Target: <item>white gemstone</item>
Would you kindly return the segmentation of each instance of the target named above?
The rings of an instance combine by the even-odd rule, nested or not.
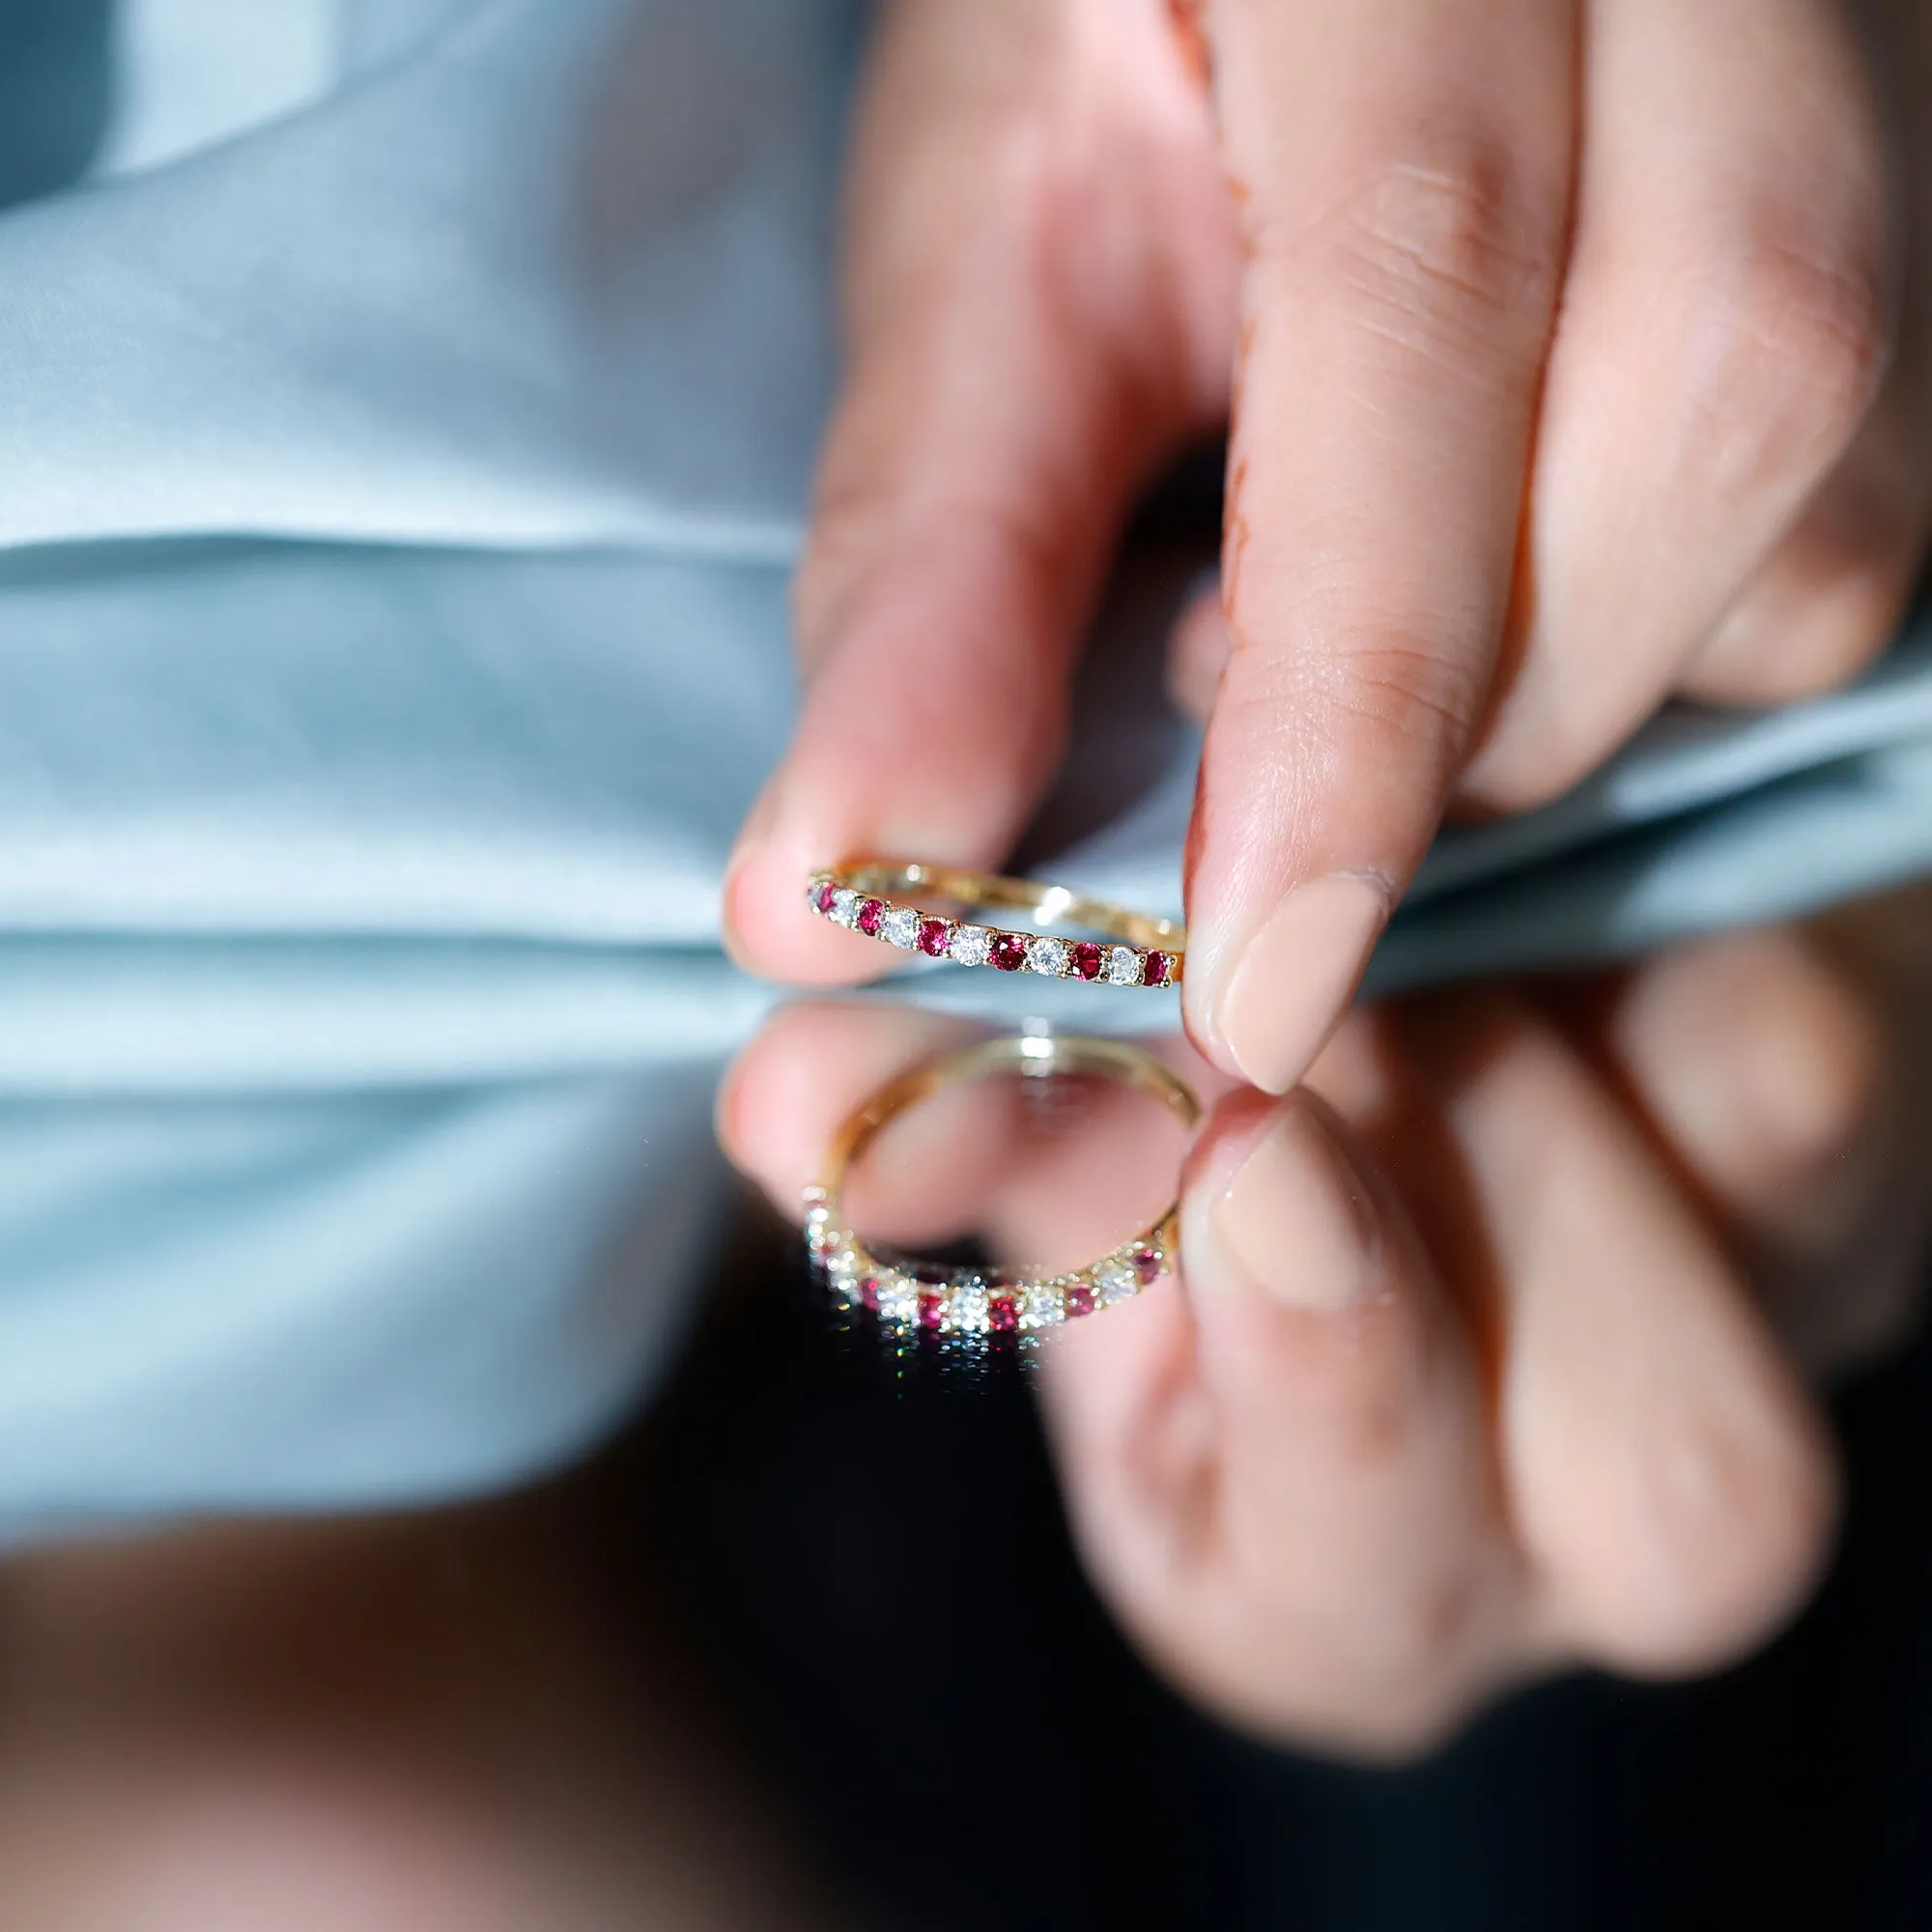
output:
[[[909,950],[915,946],[922,916],[916,909],[901,907],[894,907],[884,914],[879,926],[879,936],[895,946]]]
[[[1031,939],[1027,946],[1028,964],[1034,972],[1052,977],[1064,977],[1068,969],[1069,950],[1067,943],[1058,938],[1044,936]]]
[[[861,1302],[864,1271],[857,1266],[855,1257],[847,1249],[834,1256],[828,1267],[828,1279],[833,1292],[848,1304],[856,1306]]]
[[[881,1270],[876,1276],[876,1308],[881,1319],[896,1324],[910,1323],[917,1319],[919,1302],[919,1288],[916,1281],[895,1271]]]
[[[985,1285],[974,1279],[953,1288],[948,1298],[946,1310],[946,1327],[953,1333],[983,1334],[989,1330],[989,1296]]]
[[[853,889],[842,887],[837,890],[830,918],[836,923],[849,927],[853,925],[863,895]]]
[[[963,965],[983,966],[988,957],[992,929],[978,925],[961,925],[955,932],[950,950],[951,958]]]
[[[1115,946],[1110,949],[1107,976],[1110,982],[1117,985],[1138,985],[1142,983],[1143,970],[1141,955],[1135,949],[1125,946]]]
[[[1019,1296],[1021,1325],[1028,1329],[1038,1329],[1060,1324],[1065,1320],[1064,1290],[1058,1284],[1037,1284],[1026,1288]]]
[[[1094,1270],[1100,1304],[1106,1307],[1130,1298],[1138,1293],[1141,1285],[1137,1274],[1130,1264],[1116,1258],[1102,1264]]]

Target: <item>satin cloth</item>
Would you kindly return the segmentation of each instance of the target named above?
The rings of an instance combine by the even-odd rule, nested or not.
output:
[[[783,593],[833,366],[827,288],[837,156],[862,17],[807,0],[127,0],[118,8],[26,9],[44,31],[1,56],[0,412],[0,1536],[16,1540],[189,1511],[366,1507],[455,1496],[518,1479],[573,1455],[650,1388],[710,1263],[728,1196],[707,1120],[717,1071],[778,996],[733,974],[717,947],[718,884],[736,823],[784,743],[793,708]],[[1374,965],[1380,989],[1626,953],[1703,929],[1800,912],[1932,868],[1932,644],[1911,638],[1858,690],[1751,720],[1673,713],[1576,795],[1527,818],[1442,841]],[[1063,790],[1035,855],[1071,884],[1171,909],[1197,745],[1153,700],[1148,600],[1105,627]],[[896,982],[891,996],[1122,1029],[1174,1025],[1171,999],[933,968]]]

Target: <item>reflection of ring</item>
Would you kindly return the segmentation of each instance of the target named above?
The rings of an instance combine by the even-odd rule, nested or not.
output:
[[[846,1225],[839,1199],[850,1166],[890,1120],[950,1086],[1003,1071],[1034,1076],[1085,1071],[1111,1077],[1160,1099],[1190,1130],[1200,1121],[1201,1104],[1189,1087],[1154,1057],[1126,1042],[1089,1037],[1025,1035],[997,1037],[923,1063],[876,1091],[845,1121],[833,1140],[820,1182],[805,1191],[807,1247],[843,1302],[871,1309],[894,1326],[968,1334],[1045,1329],[1129,1297],[1175,1267],[1178,1208],[1171,1208],[1146,1231],[1090,1265],[1070,1271],[961,1267],[880,1260]]]
[[[1128,910],[1059,887],[939,866],[864,861],[814,872],[808,885],[808,904],[821,916],[885,943],[962,964],[1133,986],[1167,986],[1180,981],[1186,932],[1179,923]],[[1036,924],[1066,923],[1103,935],[1104,942],[1068,939],[956,921],[887,896],[900,892],[968,906],[1029,912]]]

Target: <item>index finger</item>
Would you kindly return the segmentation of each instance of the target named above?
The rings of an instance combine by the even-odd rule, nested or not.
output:
[[[1296,1082],[1348,1001],[1384,921],[1428,844],[1491,691],[1509,608],[1537,396],[1566,244],[1572,165],[1577,22],[1568,0],[1216,0],[1209,16],[1225,151],[1241,209],[1247,257],[1223,569],[1232,648],[1209,724],[1190,853],[1187,1023],[1199,1046],[1228,1071],[1275,1093]]]

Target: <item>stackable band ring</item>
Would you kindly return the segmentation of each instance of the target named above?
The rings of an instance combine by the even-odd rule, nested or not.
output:
[[[830,1147],[820,1180],[804,1191],[807,1250],[843,1304],[871,1310],[895,1328],[970,1335],[1048,1329],[1131,1297],[1176,1268],[1178,1255],[1178,1203],[1138,1235],[1087,1266],[1058,1273],[1039,1269],[957,1267],[881,1257],[848,1227],[840,1198],[850,1167],[886,1122],[950,1086],[1001,1072],[1038,1076],[1088,1071],[1122,1082],[1158,1099],[1191,1130],[1198,1123],[1202,1106],[1192,1090],[1158,1060],[1128,1042],[1089,1037],[1026,1035],[997,1037],[923,1063],[875,1092],[843,1122]]]
[[[808,904],[818,915],[892,946],[966,965],[1129,986],[1164,987],[1179,983],[1184,964],[1185,927],[1177,922],[1122,908],[1057,886],[926,864],[861,861],[813,872],[808,885]],[[1104,936],[1099,940],[1073,939],[955,920],[905,901],[900,895],[952,902],[963,907],[1029,913],[1035,925],[1065,923]]]

